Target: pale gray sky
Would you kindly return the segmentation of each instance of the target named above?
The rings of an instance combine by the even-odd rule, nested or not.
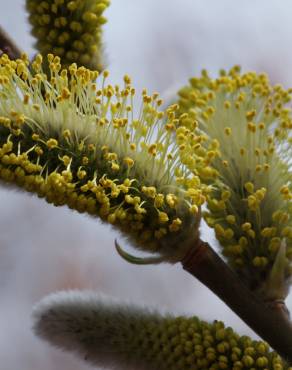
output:
[[[194,314],[208,320],[219,319],[236,328],[243,334],[253,334],[227,307],[178,266],[138,267],[126,264],[114,252],[113,242],[117,234],[99,222],[65,209],[58,209],[26,194],[0,189],[0,286],[1,294],[0,327],[0,363],[3,370],[23,370],[40,369],[44,370],[91,369],[72,357],[49,347],[34,337],[30,330],[31,324],[30,314],[32,305],[45,295],[58,289],[73,288],[91,288],[111,295],[162,308],[172,312]],[[268,72],[274,82],[292,86],[292,6],[290,0],[247,0],[243,1],[223,0],[113,0],[107,15],[109,21],[105,28],[104,42],[111,78],[117,84],[125,73],[130,73],[137,88],[147,87],[150,91],[169,92],[186,83],[188,78],[206,68],[214,73],[221,68],[227,68],[235,64],[241,64],[244,70],[251,69]],[[31,56],[34,52],[24,9],[24,0],[1,1],[0,23]],[[204,230],[206,239],[211,239],[211,234]],[[291,298],[287,303],[292,305]]]

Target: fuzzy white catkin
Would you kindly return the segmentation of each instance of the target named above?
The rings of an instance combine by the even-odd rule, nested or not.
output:
[[[112,298],[107,297],[102,294],[98,294],[88,291],[65,291],[54,293],[46,297],[34,307],[33,314],[33,330],[40,337],[51,343],[53,346],[76,353],[80,357],[93,364],[99,366],[103,366],[108,369],[127,370],[154,370],[153,367],[149,368],[149,364],[144,365],[128,358],[127,350],[123,353],[122,347],[127,344],[123,344],[123,333],[130,331],[131,317],[135,323],[146,314],[150,313],[131,304],[120,304]],[[113,340],[120,340],[119,346],[113,343]],[[152,311],[152,319],[159,315]]]
[[[54,294],[47,297],[37,305],[34,311],[34,329],[35,333],[55,346],[74,352],[93,365],[102,366],[108,369],[127,370],[171,370],[228,369],[239,370],[246,369],[292,370],[280,357],[277,353],[270,350],[269,345],[265,342],[253,340],[246,336],[240,336],[229,327],[225,327],[223,323],[216,320],[212,323],[205,322],[196,317],[174,317],[170,315],[166,315],[130,304],[119,303],[100,295],[89,292],[68,291]]]

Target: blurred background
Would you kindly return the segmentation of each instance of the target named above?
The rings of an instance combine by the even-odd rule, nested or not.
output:
[[[51,370],[88,370],[92,368],[66,353],[53,349],[35,337],[31,330],[31,311],[34,304],[46,294],[63,289],[93,289],[118,298],[160,308],[164,311],[180,314],[197,315],[206,320],[219,319],[232,326],[242,334],[248,334],[256,338],[255,334],[218,299],[179,266],[136,267],[128,264],[118,256],[114,248],[114,240],[117,236],[125,247],[125,241],[112,230],[98,221],[62,208],[58,209],[24,193],[0,189],[0,368],[4,370],[30,370],[34,369]],[[248,0],[244,1],[224,0],[112,0],[112,4],[106,13],[109,21],[104,28],[104,40],[107,63],[113,82],[120,83],[125,72],[130,74],[138,91],[145,87],[150,91],[158,91],[168,98],[192,76],[198,74],[203,67],[215,74],[220,68],[228,68],[235,64],[240,64],[244,70],[266,71],[272,81],[290,87],[292,83],[292,5],[290,0]],[[33,40],[29,34],[29,27],[24,9],[24,0],[1,1],[0,14],[0,23],[24,50],[33,55]],[[212,242],[213,234],[203,226],[203,238]],[[287,305],[292,309],[291,296]]]

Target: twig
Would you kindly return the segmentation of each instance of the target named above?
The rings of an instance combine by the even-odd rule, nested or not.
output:
[[[0,25],[0,57],[2,53],[8,54],[8,55],[10,59],[15,59],[20,58],[22,53],[18,46],[16,44],[12,39]]]
[[[273,349],[289,363],[292,364],[292,326],[289,317],[288,311],[284,303],[272,305],[263,302],[244,285],[236,275],[209,245],[210,244],[200,241],[199,245],[194,248],[186,255],[182,261],[183,268],[197,278],[220,298],[263,339],[269,343]]]

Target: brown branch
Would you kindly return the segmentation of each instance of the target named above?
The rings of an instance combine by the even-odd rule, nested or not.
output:
[[[22,53],[18,46],[16,44],[12,39],[0,25],[0,56],[4,53],[8,55],[10,59],[16,59],[20,58]]]
[[[292,365],[292,326],[289,318],[289,314],[283,301],[278,304],[268,304],[262,301],[251,291],[241,281],[237,276],[212,248],[207,243],[200,241],[199,245],[195,247],[186,255],[182,261],[183,268],[198,279],[229,306],[233,311],[263,339],[269,343],[274,350],[288,362]]]

